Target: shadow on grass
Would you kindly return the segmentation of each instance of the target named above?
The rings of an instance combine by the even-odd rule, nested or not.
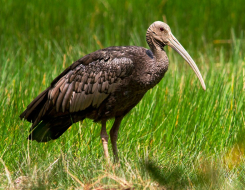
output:
[[[220,171],[210,163],[206,162],[200,165],[195,167],[195,169],[188,169],[188,166],[186,167],[176,165],[172,167],[168,165],[162,166],[157,165],[156,162],[152,161],[146,161],[143,166],[144,168],[148,173],[152,179],[165,189],[186,189],[193,188],[204,189],[206,188],[211,189],[215,189],[221,187],[219,186],[223,184],[223,178]]]
[[[158,166],[157,164],[152,161],[148,161],[146,162],[145,162],[144,166],[146,170],[149,174],[152,179],[158,183],[159,183],[160,186],[164,186],[164,187],[173,189],[182,187],[182,188],[186,187],[190,185],[187,179],[183,177],[184,170],[180,167],[176,167],[171,169],[171,170],[167,167]]]

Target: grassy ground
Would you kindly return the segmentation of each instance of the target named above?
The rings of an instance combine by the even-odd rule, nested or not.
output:
[[[243,30],[245,25],[245,17],[242,17],[242,0],[234,2],[222,0],[200,2],[190,1],[147,1],[143,2],[129,1],[59,1],[21,1],[1,0],[0,23],[0,123],[0,189],[15,188],[17,181],[25,187],[31,189],[125,189],[129,188],[144,189],[243,189],[245,182],[245,146],[244,142],[245,128],[245,63]],[[207,91],[203,91],[193,72],[176,52],[166,48],[170,61],[170,68],[162,81],[153,89],[148,92],[143,99],[124,119],[120,129],[118,142],[120,165],[108,166],[103,159],[103,151],[99,137],[100,125],[88,120],[75,124],[63,135],[58,140],[40,144],[26,140],[30,123],[22,121],[18,117],[35,96],[44,90],[57,75],[74,61],[86,54],[101,48],[114,45],[135,45],[147,47],[145,40],[146,29],[155,20],[167,21],[175,35],[197,63],[206,83]],[[114,121],[109,122],[110,127]]]

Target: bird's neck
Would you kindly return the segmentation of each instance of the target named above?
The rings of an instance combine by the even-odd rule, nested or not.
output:
[[[166,54],[164,50],[159,48],[152,48],[152,51],[154,55],[156,58],[156,60],[160,60],[159,61],[165,58],[165,54]]]
[[[157,47],[151,48],[152,51],[154,56],[155,56],[157,66],[160,67],[164,68],[167,71],[169,63],[168,58],[165,51],[163,51],[165,50],[159,47],[155,48]]]
[[[156,61],[156,63],[166,68],[167,71],[168,65],[168,59],[166,53],[163,48],[163,46],[161,46],[157,43],[156,43],[152,37],[153,36],[148,35],[148,34],[147,32],[146,39],[146,40],[152,52],[155,57]]]

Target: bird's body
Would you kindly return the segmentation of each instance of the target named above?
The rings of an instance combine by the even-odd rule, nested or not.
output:
[[[30,136],[31,139],[39,141],[46,141],[57,138],[61,135],[58,131],[62,129],[61,124],[67,120],[71,121],[65,126],[66,130],[71,124],[86,118],[92,119],[96,122],[126,115],[143,97],[146,92],[157,84],[161,80],[168,68],[168,60],[166,54],[163,49],[163,61],[158,61],[151,51],[145,48],[134,46],[122,46],[118,47],[109,47],[89,54],[75,62],[53,81],[42,96],[44,97],[41,103],[42,109],[37,109],[28,113],[28,108],[20,117],[25,117],[28,121],[36,123],[32,126],[33,130],[41,120],[50,122],[50,124],[60,122],[59,127],[49,136],[43,136],[39,134],[38,136]],[[50,128],[51,132],[55,128]],[[35,98],[38,101],[40,97]],[[61,121],[64,117],[65,121]]]
[[[114,154],[117,160],[117,150],[116,143],[118,130],[122,119],[143,97],[146,92],[157,84],[163,77],[168,68],[168,59],[166,53],[163,48],[166,44],[155,41],[150,32],[156,27],[152,24],[147,33],[147,41],[151,50],[142,47],[132,46],[127,46],[111,47],[96,51],[87,55],[75,62],[57,77],[54,80],[49,87],[36,98],[33,101],[21,115],[20,117],[32,122],[31,133],[28,138],[40,142],[44,142],[57,138],[65,132],[72,124],[87,118],[92,119],[96,122],[102,122],[101,136],[106,157],[108,157],[108,152],[107,148],[108,136],[106,132],[106,122],[108,119],[115,118],[114,124],[110,133]]]

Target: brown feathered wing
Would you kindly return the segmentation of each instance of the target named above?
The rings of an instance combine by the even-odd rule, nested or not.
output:
[[[50,87],[49,87],[33,100],[24,112],[20,116],[20,118],[24,118],[33,124],[31,128],[31,133],[28,139],[36,140],[40,142],[45,142],[57,138],[66,131],[73,122],[76,122],[85,118],[86,112],[94,108],[98,108],[101,104],[117,87],[124,78],[129,76],[132,72],[134,67],[132,60],[124,57],[115,58],[107,51],[100,50],[91,54],[89,54],[75,62],[63,72],[52,82]],[[79,113],[80,115],[76,117],[75,113]]]

